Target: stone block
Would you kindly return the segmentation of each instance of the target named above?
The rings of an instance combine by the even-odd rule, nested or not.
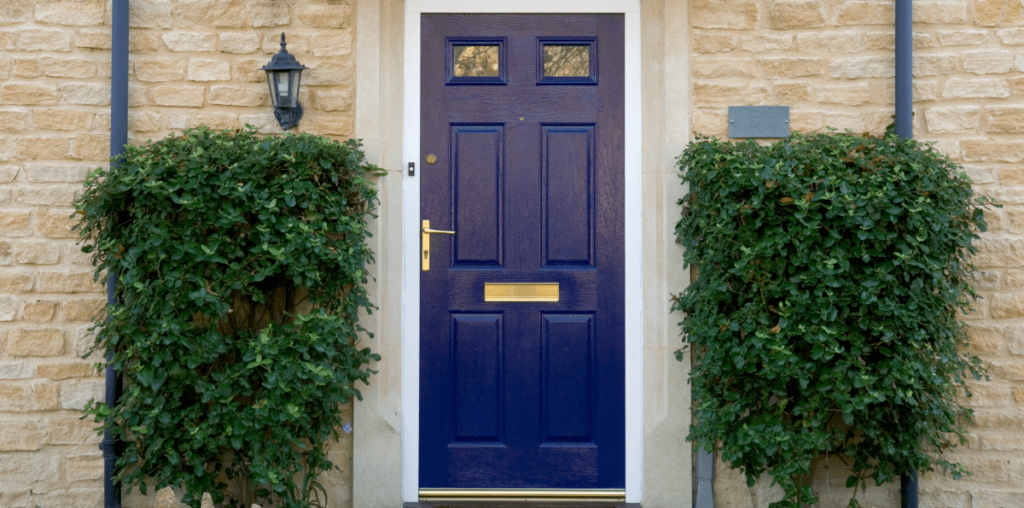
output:
[[[1009,88],[1005,80],[996,78],[951,78],[947,80],[943,93],[943,98],[947,99],[964,98],[1005,98],[1009,96]]]
[[[64,335],[62,330],[57,328],[32,329],[20,328],[11,331],[8,335],[6,349],[7,354],[16,357],[35,357],[56,356],[64,353]]]
[[[351,92],[340,90],[316,90],[314,93],[316,108],[322,111],[350,111],[353,103]]]
[[[766,76],[770,78],[794,78],[820,75],[822,71],[822,59],[817,58],[773,57],[771,58],[762,58],[758,60],[761,67]]]
[[[925,113],[929,133],[964,133],[977,131],[980,124],[980,108],[973,106],[954,106],[950,107],[937,107],[928,109]]]
[[[79,183],[84,181],[87,174],[90,170],[95,169],[90,165],[73,164],[75,165],[64,164],[42,163],[29,163],[25,165],[24,171],[26,178],[29,182],[38,183]]]
[[[88,299],[76,299],[65,301],[62,308],[62,316],[65,321],[90,321],[95,317],[102,313],[106,304],[106,300],[99,298],[92,298]]]
[[[17,42],[17,49],[24,51],[45,51],[68,52],[71,48],[70,39],[64,31],[55,29],[23,29],[18,33]]]
[[[8,296],[0,296],[0,322],[8,322],[13,321],[17,313],[18,307],[18,301],[16,298]],[[5,378],[0,378],[1,379],[7,379]]]
[[[744,37],[741,43],[741,49],[755,53],[779,52],[791,49],[793,45],[793,36],[788,34],[757,34]]]
[[[1019,1],[1013,0],[974,0],[971,4],[973,22],[977,26],[1013,26],[1018,27],[1024,25],[1024,6]]]
[[[895,76],[895,57],[887,56],[864,56],[858,57],[835,58],[829,63],[830,75],[834,78],[840,78],[853,79],[877,77],[891,77]]]
[[[22,241],[17,244],[16,258],[20,264],[52,265],[58,263],[60,252],[60,245],[49,241],[35,240],[31,241]],[[51,304],[50,317],[52,317],[52,306]]]
[[[4,460],[0,462],[0,485],[6,485],[31,484],[43,479],[58,479],[58,457],[36,453],[13,453],[4,455]],[[32,508],[48,505],[40,505],[37,496],[33,495],[31,504]]]
[[[69,153],[69,145],[70,139],[62,136],[43,135],[45,136],[28,136],[15,139],[14,147],[14,151],[16,155],[22,158],[32,160],[58,160],[66,158]],[[23,194],[27,192],[31,194],[31,190],[23,188],[18,191]]]
[[[93,113],[89,111],[47,108],[45,109],[35,109],[33,112],[33,122],[38,129],[50,130],[73,131],[86,131],[90,129],[93,121]]]
[[[860,51],[861,45],[861,33],[853,31],[813,31],[796,35],[796,43],[799,50],[804,53],[825,53],[829,54],[840,53],[855,53]]]
[[[105,161],[109,159],[110,141],[110,135],[105,133],[103,134],[79,134],[75,136],[72,142],[71,152],[73,157],[80,160]]]
[[[304,72],[303,79],[303,85],[307,84],[312,86],[329,85],[347,85],[352,82],[354,74],[354,67],[348,59],[335,59],[339,61],[320,62],[314,65],[308,65],[310,68]]]
[[[980,30],[959,29],[959,30],[938,31],[936,35],[941,45],[946,46],[954,46],[977,45],[983,44],[987,37],[987,32]]]
[[[691,75],[698,78],[752,78],[757,75],[757,71],[753,61],[749,59],[724,58],[716,57],[714,58],[696,58],[692,60],[691,67]]]
[[[738,47],[739,37],[733,34],[711,33],[703,31],[694,31],[693,38],[693,43],[694,51],[705,54],[716,53],[721,53],[734,51]]]
[[[845,3],[839,8],[836,19],[836,25],[889,25],[893,24],[894,16],[894,4],[889,2],[852,1]]]
[[[212,129],[218,130],[239,128],[240,126],[238,119],[238,115],[234,113],[216,112],[203,112],[195,114],[192,126],[204,125]]]
[[[958,401],[970,407],[1003,407],[1008,405],[1010,401],[1011,393],[1009,386],[988,383],[976,382],[969,387],[973,395],[969,398],[961,396],[957,397]]]
[[[132,28],[170,28],[172,23],[172,9],[171,0],[132,0],[129,4],[129,26]]]
[[[129,107],[137,107],[147,105],[148,101],[146,96],[147,92],[146,86],[129,84],[128,91],[128,99]],[[106,125],[98,130],[109,130],[109,113],[105,114],[98,114],[97,117],[98,122],[102,120]]]
[[[61,386],[59,391],[60,403],[61,408],[66,409],[75,409],[79,410],[83,409],[90,400],[103,401],[105,393],[105,380],[101,379],[90,379],[88,380],[66,381]]]
[[[1024,96],[1024,76],[1020,76],[1018,77],[1014,77],[1010,79],[1011,84],[1013,88],[1013,93],[1018,96]]]
[[[69,273],[55,272],[44,272],[40,273],[39,281],[37,287],[37,292],[46,293],[100,293],[105,289],[103,285],[94,281],[93,271],[87,272],[73,272]]]
[[[36,4],[35,13],[35,20],[41,23],[54,24],[70,26],[95,26],[103,24],[105,11],[105,2],[101,0],[80,0],[65,2],[40,2]]]
[[[246,106],[251,107],[264,105],[269,103],[269,93],[267,87],[245,87],[237,86],[222,85],[218,86],[211,86],[209,94],[209,103],[217,105],[240,106]]]
[[[725,136],[727,132],[728,122],[727,115],[719,112],[699,110],[694,112],[691,125],[694,133],[709,135]]]
[[[967,330],[970,343],[970,351],[973,353],[992,353],[1001,351],[1004,347],[1005,342],[1001,330],[992,326],[976,325],[972,325]]]
[[[1024,45],[1024,28],[1013,28],[996,31],[996,33],[1003,45]]]
[[[1014,55],[1008,51],[978,50],[980,51],[968,51],[961,54],[961,60],[964,71],[976,74],[1002,74],[1010,71],[1013,66]]]
[[[4,420],[0,422],[0,451],[30,451],[37,450],[41,447],[42,433],[42,428],[39,422],[28,420]]]
[[[1012,140],[1003,140],[973,139],[961,141],[961,147],[964,160],[968,162],[1019,162],[1024,161],[1024,141]]]
[[[107,30],[78,30],[75,42],[76,48],[97,49],[110,50],[112,46],[111,32]]]
[[[889,31],[887,32],[871,32],[862,34],[863,48],[867,50],[892,51],[895,47],[895,35],[894,31]]]
[[[78,232],[72,231],[72,227],[78,223],[78,219],[70,217],[74,210],[69,208],[63,210],[51,208],[37,211],[35,227],[37,234],[49,238],[78,238]]]
[[[1024,242],[1014,239],[985,237],[982,241],[977,243],[978,250],[973,259],[974,263],[980,268],[992,268],[1007,267],[1012,268],[1024,266]],[[993,299],[1003,300],[1003,296],[995,295]],[[1000,304],[1001,309],[1008,306]]]
[[[29,379],[34,376],[33,369],[31,365],[20,362],[0,361],[0,380]]]
[[[260,35],[255,33],[219,33],[220,47],[220,51],[226,53],[246,54],[255,52],[260,48],[261,42]]]
[[[698,107],[717,107],[733,105],[763,105],[768,101],[769,92],[766,86],[753,84],[726,84],[697,82],[694,86],[694,104]]]
[[[842,113],[826,112],[825,117],[825,126],[837,129],[841,132],[850,131],[854,133],[864,133],[867,129],[867,123],[864,115],[856,113]]]
[[[15,77],[32,78],[42,76],[42,72],[38,58],[15,58],[12,65],[11,72]]]
[[[913,21],[919,23],[950,24],[962,24],[966,23],[967,15],[967,2],[961,1],[916,1],[913,7]]]
[[[27,120],[29,115],[26,111],[12,110],[0,110],[0,132],[15,132],[25,130],[28,126]]]
[[[921,49],[937,47],[938,43],[933,35],[929,33],[913,33],[912,38],[912,44],[914,49]]]
[[[77,417],[67,417],[55,416],[44,419],[44,423],[46,431],[45,442],[51,445],[68,445],[95,444],[100,442],[100,436],[92,429],[100,425],[88,419],[82,421]]]
[[[257,82],[266,83],[267,79],[266,72],[260,69],[268,63],[265,59],[244,59],[233,62],[233,76],[235,81],[252,82]]]
[[[218,39],[217,34],[213,33],[179,32],[175,31],[162,34],[161,39],[169,50],[177,52],[202,52],[215,51]]]
[[[352,53],[352,43],[353,41],[352,32],[348,30],[341,31],[336,30],[319,33],[315,36],[317,43],[312,49],[313,55],[319,57],[332,57],[348,55]]]
[[[104,463],[101,455],[82,455],[67,458],[64,465],[64,477],[69,481],[77,481],[100,480],[103,478],[104,470]]]
[[[61,94],[64,102],[69,104],[99,106],[109,106],[111,98],[111,89],[109,84],[97,83],[70,83],[61,85]]]
[[[205,102],[205,88],[201,86],[191,86],[169,85],[154,88],[151,92],[152,102],[157,105],[166,106],[199,107],[203,106]]]
[[[1024,450],[1024,435],[984,435],[980,437],[981,449],[985,450],[1008,451],[1020,451]],[[1017,504],[1012,505],[1008,504],[983,504],[982,506],[1005,506],[1008,508]],[[1019,501],[1019,497],[1014,500]],[[1019,494],[1024,495],[1024,493]]]
[[[150,111],[130,111],[128,115],[128,128],[130,132],[152,132],[162,130],[162,116],[158,113]]]
[[[287,48],[289,52],[294,55],[306,55],[310,53],[310,42],[308,37],[303,32],[287,35]],[[265,54],[272,55],[278,53],[280,49],[280,32],[276,30],[265,35],[262,40],[261,45],[262,50]],[[306,74],[303,74],[303,81],[305,83]]]
[[[12,237],[28,236],[31,232],[31,212],[27,211],[0,210],[0,235]]]
[[[1024,381],[1024,359],[994,359],[987,362],[990,373],[993,377],[1003,380],[1016,381]]]
[[[29,0],[4,0],[0,2],[0,25],[14,24],[28,21],[32,18],[33,10],[33,2]]]
[[[938,98],[938,84],[934,81],[929,81],[915,80],[912,89],[913,98],[915,102],[934,100]],[[892,96],[894,96],[894,86]],[[894,98],[890,102],[894,102]]]
[[[235,28],[242,27],[245,21],[245,2],[238,0],[178,0],[175,4],[175,19],[180,27],[185,28],[205,27],[214,28]]]
[[[152,52],[158,51],[163,48],[162,40],[156,32],[143,31],[141,32],[133,32],[129,34],[129,49],[131,54],[135,55],[139,53]]]
[[[272,0],[254,0],[246,5],[246,11],[247,17],[252,27],[272,27],[286,25],[290,23],[290,19],[289,4]]]
[[[1013,106],[991,106],[986,108],[986,119],[989,132],[998,133],[1024,133],[1024,106],[1017,105]]]
[[[23,167],[16,165],[0,165],[0,183],[9,183],[15,180],[15,179],[21,171]]]
[[[140,81],[153,82],[176,81],[181,80],[184,76],[185,61],[177,58],[149,57],[144,58],[136,58],[133,63],[134,71],[136,76]]]
[[[849,106],[859,106],[869,103],[872,98],[871,88],[865,83],[861,83],[854,85],[827,85],[819,86],[816,91],[817,102],[831,104],[839,104]]]
[[[43,324],[51,322],[55,313],[56,305],[54,301],[38,301],[34,302],[27,302],[24,307],[22,316],[23,320]]]
[[[351,116],[347,114],[315,113],[317,114],[309,114],[303,121],[304,126],[307,131],[322,135],[343,136],[350,136],[353,131],[353,122]]]
[[[29,106],[52,105],[56,103],[56,87],[50,84],[38,83],[6,83],[0,89],[0,104]]]
[[[348,26],[351,14],[351,8],[346,4],[328,5],[304,4],[296,7],[296,14],[301,21],[307,26],[315,28],[338,28]],[[737,3],[745,3],[749,0],[741,0]],[[714,2],[716,0],[702,0]]]
[[[189,61],[188,70],[188,78],[192,81],[226,81],[231,80],[230,63],[226,61],[205,59],[193,59]],[[214,97],[211,90],[211,98]]]
[[[256,128],[258,132],[264,134],[279,133],[283,132],[272,113],[262,113],[258,114],[244,114],[239,116],[239,121],[244,125],[251,125]]]
[[[818,0],[770,0],[769,5],[769,26],[773,29],[782,30],[818,27],[825,26],[822,2]]]
[[[759,10],[757,0],[694,0],[690,7],[691,17],[691,25],[695,28],[717,28],[739,30],[756,28]]]

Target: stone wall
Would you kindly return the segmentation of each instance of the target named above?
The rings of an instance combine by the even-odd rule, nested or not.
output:
[[[986,361],[993,380],[972,384],[976,420],[968,446],[949,455],[974,470],[974,476],[957,481],[938,474],[922,475],[922,506],[958,508],[991,508],[1019,506],[1024,492],[1024,323],[1024,159],[1024,8],[1018,0],[914,0],[914,132],[917,139],[936,141],[936,147],[966,167],[980,193],[1000,198],[1006,207],[987,214],[991,230],[983,235],[976,263],[985,273],[977,288],[983,297],[967,320],[972,326],[972,350]],[[693,131],[725,137],[727,130],[727,105],[791,105],[791,128],[802,132],[821,131],[826,127],[881,134],[894,113],[894,1],[885,0],[691,0],[692,39]],[[764,506],[776,493],[761,487],[749,492],[737,473],[719,468],[716,506]],[[843,506],[850,493],[842,488],[846,473],[834,462],[828,468],[830,506]],[[890,485],[858,496],[864,506],[899,506],[898,488]],[[825,463],[819,465],[816,491],[826,494]]]
[[[79,420],[79,410],[90,398],[102,399],[104,382],[80,356],[91,344],[89,321],[105,303],[102,285],[94,284],[90,259],[76,247],[71,207],[88,170],[104,164],[109,154],[111,7],[106,0],[0,0],[0,177],[0,506],[93,507],[102,505],[102,465],[92,424]],[[259,70],[278,50],[281,31],[287,32],[290,52],[309,68],[304,74],[300,99],[306,114],[297,129],[344,139],[352,134],[353,69],[351,7],[343,0],[131,0],[130,89],[129,138],[134,144],[202,124],[219,129],[255,125],[262,133],[281,132],[272,114],[264,71]],[[351,439],[347,435],[331,454],[343,471],[324,479],[331,490],[331,506],[351,506]],[[136,505],[153,506],[151,499]]]

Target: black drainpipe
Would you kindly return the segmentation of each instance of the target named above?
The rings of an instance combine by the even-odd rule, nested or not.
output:
[[[895,9],[895,65],[896,69],[895,84],[895,131],[898,136],[909,139],[913,137],[912,86],[912,0],[896,0]],[[918,508],[918,478],[917,471],[912,470],[901,475],[901,508]]]
[[[114,158],[121,155],[127,142],[129,44],[129,25],[128,0],[113,0],[112,7],[111,123],[110,157]],[[105,430],[103,440],[99,446],[103,453],[104,467],[104,508],[120,508],[121,503],[120,485],[114,483],[115,464],[120,452],[120,445],[109,432]],[[108,363],[112,361],[112,352],[108,351],[106,373],[105,400],[109,406],[115,406],[121,393],[121,380],[117,371]],[[109,273],[107,281],[107,305],[116,303],[115,291],[117,280],[117,273]]]

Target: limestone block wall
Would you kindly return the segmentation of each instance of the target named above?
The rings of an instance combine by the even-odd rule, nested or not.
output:
[[[982,234],[981,251],[974,262],[986,273],[977,285],[983,299],[966,319],[972,326],[972,348],[987,364],[993,379],[972,384],[976,421],[969,444],[949,455],[974,470],[974,476],[957,481],[939,474],[922,475],[922,506],[970,508],[1019,506],[1024,495],[1024,235],[1024,64],[1024,6],[1017,0],[914,0],[914,132],[917,139],[936,141],[936,147],[966,167],[979,193],[1000,198],[1006,207],[987,213],[991,231]],[[890,0],[691,0],[693,131],[726,137],[728,105],[791,105],[791,127],[800,132],[822,131],[827,127],[880,134],[894,115],[894,2]],[[777,493],[762,486],[748,491],[739,474],[720,465],[716,489],[718,507],[764,506]],[[847,473],[834,462],[820,465],[815,483],[819,495],[829,493],[831,506],[844,506],[851,493],[842,488]],[[876,488],[858,496],[863,506],[899,506],[898,487]]]
[[[109,153],[111,6],[106,0],[0,0],[0,347],[0,506],[95,507],[102,506],[102,464],[92,423],[79,420],[80,410],[90,398],[102,399],[104,382],[80,356],[90,347],[89,320],[106,302],[102,286],[94,283],[90,259],[79,251],[71,225],[72,205],[88,170],[105,164]],[[306,66],[300,98],[306,114],[295,131],[307,131],[342,139],[352,135],[353,67],[353,33],[350,4],[341,0],[131,0],[129,139],[134,144],[202,124],[218,129],[255,125],[263,133],[281,132],[272,113],[263,67],[278,50],[281,31],[287,32],[288,49]],[[332,506],[351,506],[351,438],[346,435],[330,453],[341,470],[324,478]],[[153,499],[128,498],[126,506],[152,506]],[[343,409],[351,422],[351,406]]]

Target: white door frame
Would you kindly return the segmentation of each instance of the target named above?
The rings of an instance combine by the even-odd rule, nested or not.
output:
[[[405,0],[403,104],[403,161],[420,161],[420,28],[421,13],[622,13],[625,19],[625,81],[624,85],[625,129],[625,178],[624,183],[625,205],[625,391],[626,503],[641,503],[643,496],[643,343],[641,175],[641,43],[639,0],[429,0]],[[420,297],[420,170],[414,176],[403,173],[402,270],[401,482],[403,502],[419,501],[419,429],[420,357],[419,323]]]

